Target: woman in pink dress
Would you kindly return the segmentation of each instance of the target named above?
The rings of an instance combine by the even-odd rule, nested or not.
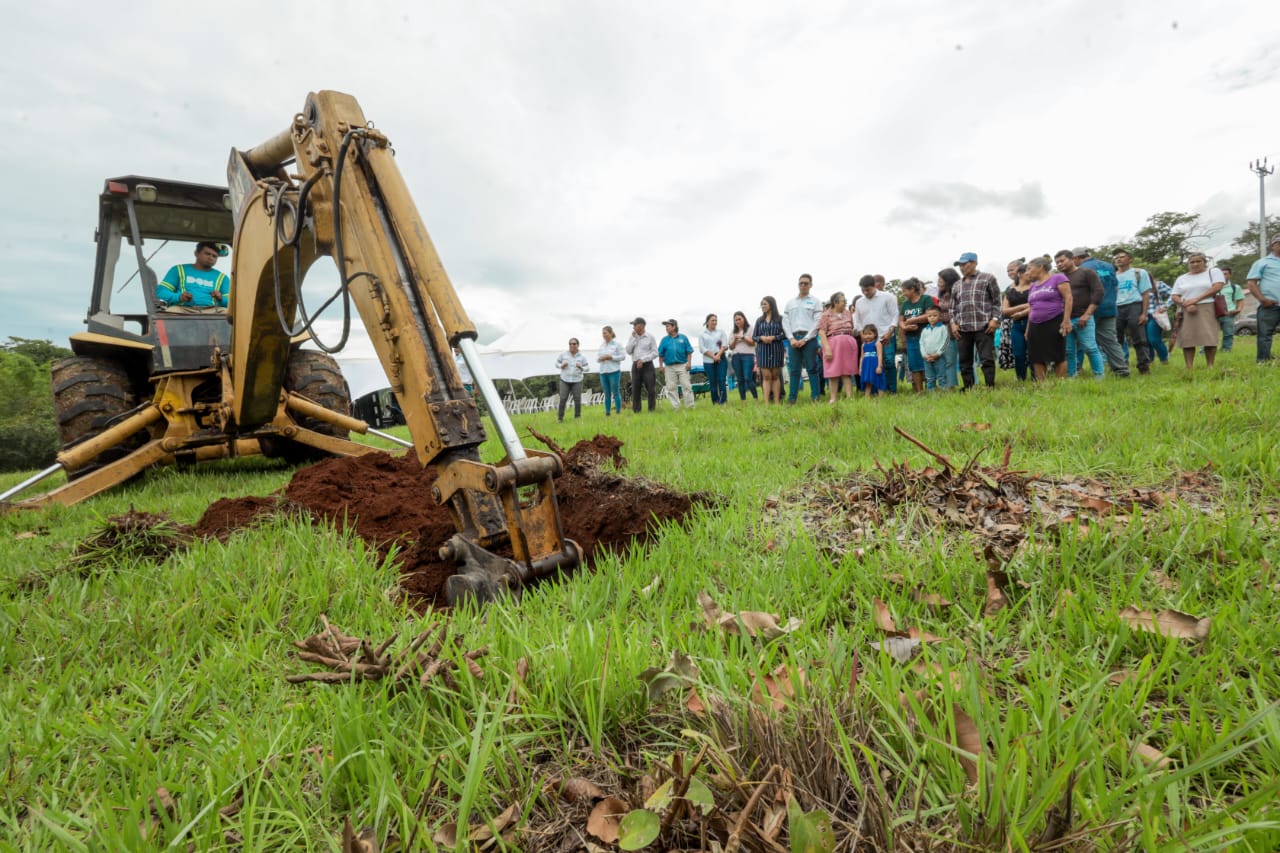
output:
[[[835,292],[821,316],[818,326],[819,340],[823,354],[823,374],[828,383],[830,403],[834,404],[838,398],[840,385],[844,384],[846,396],[852,398],[855,390],[854,377],[859,369],[858,348],[853,335],[853,315],[842,292]]]

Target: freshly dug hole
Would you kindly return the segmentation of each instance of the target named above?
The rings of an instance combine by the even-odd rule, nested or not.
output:
[[[447,508],[435,504],[430,493],[437,474],[434,468],[422,469],[411,451],[399,457],[380,452],[357,457],[329,459],[299,470],[285,488],[282,500],[257,497],[221,500],[212,505],[196,527],[201,534],[224,536],[232,530],[252,524],[263,515],[297,508],[352,532],[383,550],[397,544],[401,550],[401,586],[410,597],[427,604],[437,603],[445,580],[456,571],[453,563],[439,559],[438,549],[455,531]],[[707,495],[679,493],[656,483],[602,471],[602,466],[611,465],[615,471],[626,466],[619,439],[600,434],[561,453],[565,472],[554,482],[564,534],[581,545],[587,567],[599,549],[614,551],[648,539],[662,522],[684,520],[695,503],[710,500]]]

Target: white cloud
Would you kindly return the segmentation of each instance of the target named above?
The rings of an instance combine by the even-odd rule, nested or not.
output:
[[[1127,3],[1069,0],[1018,7],[996,2],[733,4],[566,2],[543,4],[265,4],[228,0],[214,14],[174,3],[30,4],[7,10],[8,51],[0,58],[0,167],[7,200],[0,217],[1,335],[66,337],[84,312],[92,266],[96,195],[108,175],[136,173],[220,183],[230,146],[251,146],[286,126],[309,90],[348,90],[392,140],[415,201],[472,318],[488,335],[541,319],[559,340],[565,319],[581,321],[585,342],[605,323],[623,324],[637,313],[678,317],[690,328],[707,312],[754,308],[763,294],[789,296],[799,271],[814,274],[819,294],[850,288],[863,272],[926,276],[971,249],[994,271],[1010,257],[1131,234],[1156,210],[1200,210],[1231,238],[1250,217],[1257,184],[1244,168],[1280,136],[1280,117],[1268,107],[1280,74],[1258,29],[1259,4]],[[1250,126],[1227,126],[1223,117],[1249,117]]]

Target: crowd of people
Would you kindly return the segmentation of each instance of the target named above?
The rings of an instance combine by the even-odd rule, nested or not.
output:
[[[807,381],[810,399],[877,395],[897,392],[899,380],[918,393],[964,387],[995,386],[998,367],[1013,370],[1019,382],[1078,376],[1087,361],[1092,377],[1129,377],[1135,362],[1138,374],[1148,374],[1155,360],[1167,365],[1171,350],[1181,348],[1186,369],[1193,370],[1198,351],[1211,367],[1219,349],[1229,351],[1246,294],[1227,267],[1211,267],[1203,252],[1189,255],[1186,270],[1171,286],[1136,267],[1128,250],[1116,251],[1111,262],[1094,258],[1086,246],[1047,255],[1015,259],[1006,266],[1009,283],[1002,290],[994,275],[978,270],[978,255],[968,251],[927,285],[915,277],[901,282],[901,298],[886,290],[884,276],[863,275],[853,299],[838,291],[825,301],[814,296],[812,275],[800,275],[796,294],[780,309],[774,296],[764,296],[754,323],[741,311],[734,312],[730,330],[721,329],[717,314],[707,314],[695,348],[675,318],[664,320],[661,340],[649,332],[644,317],[635,317],[625,346],[606,325],[597,358],[606,414],[622,411],[621,373],[627,357],[631,358],[631,409],[638,414],[645,400],[651,412],[656,406],[656,370],[664,372],[666,394],[673,408],[694,407],[690,360],[699,352],[712,406],[727,403],[730,370],[741,401],[749,396],[773,404],[796,404]],[[1257,301],[1257,362],[1270,362],[1272,337],[1280,323],[1280,238],[1278,234],[1245,279],[1248,290]],[[591,367],[574,338],[555,364],[560,370],[560,420],[571,397],[578,417],[583,376]]]

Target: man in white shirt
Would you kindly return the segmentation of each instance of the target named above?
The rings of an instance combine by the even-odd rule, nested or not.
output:
[[[899,309],[897,297],[886,290],[877,289],[874,277],[870,275],[863,275],[860,280],[859,285],[861,292],[854,309],[854,327],[860,338],[862,329],[869,325],[874,325],[882,345],[887,390],[896,391],[896,377],[892,387],[888,387],[889,367],[895,364],[897,333]],[[861,354],[861,341],[858,348]]]
[[[807,372],[812,400],[818,400],[822,394],[821,356],[817,339],[819,322],[823,309],[821,300],[811,296],[812,276],[803,273],[798,280],[798,295],[787,302],[783,315],[783,327],[790,349],[788,360],[789,381],[788,404],[795,404],[800,389],[802,369]]]
[[[646,320],[637,316],[632,322],[633,332],[625,348],[626,353],[632,358],[632,395],[633,411],[638,414],[641,410],[641,390],[642,386],[647,396],[649,412],[654,412],[656,405],[656,376],[654,363],[658,356],[657,342],[652,335],[646,332]]]

